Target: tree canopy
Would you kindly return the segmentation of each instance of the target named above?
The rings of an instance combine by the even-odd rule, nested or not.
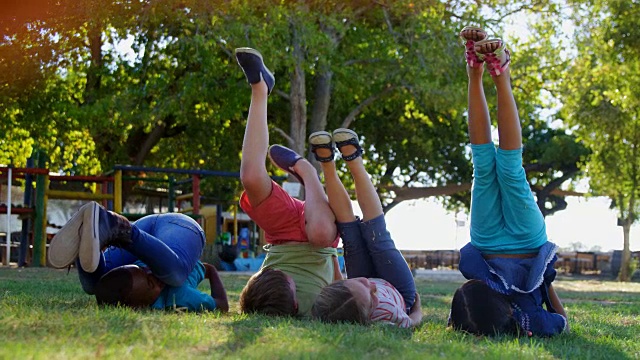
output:
[[[594,1],[589,2],[572,15],[576,25],[575,40],[577,55],[565,74],[562,99],[565,106],[563,110],[567,121],[582,142],[592,150],[592,156],[585,166],[585,174],[590,180],[589,184],[594,194],[612,198],[612,208],[618,212],[618,224],[622,226],[624,235],[623,264],[620,274],[620,280],[629,280],[631,275],[629,271],[629,233],[631,225],[637,221],[640,210],[638,199],[640,195],[640,97],[637,90],[640,79],[640,30],[637,25],[637,20],[640,15],[640,5],[633,2]]]
[[[161,1],[97,1],[79,0],[72,3],[44,0],[24,3],[3,16],[0,44],[0,145],[7,150],[0,154],[0,163],[23,165],[34,147],[44,149],[50,158],[50,167],[66,173],[98,174],[118,163],[138,165],[234,171],[239,170],[241,142],[250,92],[232,54],[235,47],[248,46],[259,49],[276,76],[276,88],[268,103],[272,143],[283,143],[305,154],[307,134],[317,130],[350,127],[361,135],[366,151],[367,166],[388,209],[404,200],[439,195],[451,209],[468,206],[471,174],[466,131],[466,75],[458,31],[468,23],[480,24],[500,35],[505,17],[520,13],[557,13],[561,10],[551,1],[523,1],[508,5],[498,0],[479,3],[460,1],[317,1],[275,2],[167,0]],[[587,152],[571,133],[550,126],[542,110],[552,104],[543,91],[556,83],[555,71],[541,76],[559,50],[548,41],[560,25],[545,18],[532,25],[535,35],[514,45],[513,83],[525,130],[526,166],[541,207],[547,215],[563,208],[562,194],[555,192],[565,180],[575,178]],[[238,189],[238,184],[212,182],[208,189],[232,196]],[[494,95],[487,81],[488,97]]]

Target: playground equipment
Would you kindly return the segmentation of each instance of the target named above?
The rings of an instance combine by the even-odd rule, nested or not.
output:
[[[29,229],[33,226],[33,245],[32,266],[41,266],[46,264],[46,252],[47,236],[46,232],[47,222],[46,210],[48,199],[96,200],[104,204],[108,200],[118,199],[119,189],[114,193],[107,193],[108,184],[114,181],[113,177],[97,176],[80,176],[50,175],[47,168],[20,168],[0,167],[0,175],[7,180],[7,205],[0,208],[0,213],[7,214],[7,229],[9,234],[11,227],[11,214],[23,214],[23,224],[18,265],[22,266],[26,264]],[[70,182],[97,183],[99,191],[94,193],[82,191],[69,191],[50,189],[51,182]],[[14,179],[25,178],[25,188],[23,205],[16,205],[11,203],[11,191]],[[11,249],[13,245],[10,240],[10,235],[6,234],[3,260],[5,265],[9,264]],[[35,175],[35,189],[32,179]],[[28,224],[32,220],[34,226]]]
[[[233,205],[232,220],[224,216],[220,205],[208,209],[205,214],[200,214],[202,210],[200,184],[201,178],[209,176],[220,177],[239,178],[239,172],[176,169],[121,165],[116,165],[113,170],[104,176],[52,175],[46,167],[45,155],[36,156],[37,167],[31,167],[35,159],[30,159],[27,168],[0,167],[0,180],[6,178],[8,183],[7,190],[8,205],[0,208],[0,214],[7,214],[7,229],[11,228],[11,214],[23,214],[23,224],[18,265],[23,266],[27,264],[28,243],[32,240],[32,266],[46,266],[47,226],[47,217],[46,210],[49,199],[90,200],[99,202],[105,207],[119,213],[123,213],[123,182],[130,181],[149,183],[158,183],[166,187],[167,212],[178,211],[190,215],[202,225],[207,235],[207,243],[215,243],[218,234],[223,231],[232,233],[232,238],[235,243],[239,238],[238,214],[237,207]],[[25,179],[24,201],[22,205],[11,204],[11,190],[15,179]],[[10,240],[10,229],[5,236],[6,241],[3,247],[5,265],[9,264],[11,248],[16,246]],[[123,214],[131,220],[135,220],[147,214]],[[81,183],[78,190],[68,190],[69,183]],[[178,188],[190,184],[190,192],[180,192]],[[148,174],[161,174],[161,177],[152,177]],[[181,175],[186,175],[186,179],[176,179]],[[184,207],[187,202],[191,204],[189,208]],[[158,209],[163,210],[162,204]],[[247,240],[244,232],[243,239]],[[35,176],[35,189],[33,186]]]

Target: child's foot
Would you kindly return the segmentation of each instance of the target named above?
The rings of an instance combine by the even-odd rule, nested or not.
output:
[[[311,134],[308,139],[311,147],[311,151],[314,155],[316,160],[320,162],[329,162],[334,160],[334,146],[331,134],[325,131],[319,131]]]
[[[265,65],[261,54],[255,49],[243,47],[235,49],[235,55],[238,63],[241,67],[247,79],[250,84],[256,84],[263,80],[266,83],[269,95],[271,92],[275,83],[275,77]]]
[[[357,133],[349,129],[340,128],[333,131],[333,139],[337,148],[342,153],[342,158],[346,161],[350,161],[355,159],[359,157],[363,154],[363,150],[360,146]]]
[[[132,244],[132,229],[131,224],[127,218],[114,212],[107,210],[96,202],[92,201],[84,214],[79,251],[79,262],[83,270],[89,273],[95,272],[99,265],[101,256],[101,251],[110,246],[121,247]]]
[[[81,207],[63,227],[55,234],[50,243],[48,253],[49,262],[53,268],[65,268],[74,263],[79,254],[80,240],[80,229],[83,223],[84,214],[92,205],[90,202]]]
[[[476,51],[483,56],[488,70],[492,76],[498,76],[505,72],[509,66],[510,62],[510,52],[506,49],[506,45],[502,39],[490,39],[477,42],[475,46]]]
[[[469,67],[473,68],[477,68],[482,67],[483,59],[475,50],[475,43],[483,40],[487,38],[487,34],[482,28],[473,26],[466,26],[461,30],[459,35],[466,49],[465,54],[465,58]]]
[[[300,183],[304,186],[304,182],[301,176],[295,172],[294,167],[298,161],[304,159],[298,154],[289,148],[276,144],[269,146],[268,152],[268,156],[272,163],[279,168],[287,172],[297,178]]]

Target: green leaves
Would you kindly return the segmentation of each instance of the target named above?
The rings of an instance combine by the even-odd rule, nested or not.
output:
[[[576,133],[593,153],[585,168],[593,194],[608,196],[619,215],[619,223],[624,228],[623,263],[629,263],[629,228],[636,220],[640,211],[637,200],[640,196],[640,117],[637,109],[640,101],[637,90],[640,79],[640,51],[637,45],[640,31],[637,26],[637,17],[640,13],[640,7],[632,2],[611,2],[595,0],[586,2],[590,5],[574,16],[578,25],[589,24],[576,30],[577,55],[563,83],[563,97],[568,123],[575,128]],[[622,265],[620,280],[629,280],[628,266]]]
[[[486,3],[415,1],[371,2],[310,1],[296,2],[266,1],[259,2],[171,0],[159,2],[102,1],[98,3],[82,0],[70,7],[54,1],[47,2],[46,17],[17,19],[10,27],[11,35],[0,40],[0,48],[13,60],[0,62],[2,119],[4,145],[16,149],[4,156],[16,164],[23,163],[35,144],[50,154],[50,168],[70,173],[93,174],[109,170],[116,163],[124,164],[237,171],[250,92],[233,56],[233,48],[247,46],[258,48],[276,77],[276,89],[269,100],[269,122],[272,143],[286,143],[290,137],[301,150],[310,131],[348,126],[360,134],[367,149],[367,166],[387,205],[394,202],[394,187],[434,187],[470,183],[471,169],[466,144],[466,82],[463,49],[456,34],[467,23],[487,24],[492,32],[501,33],[503,16],[524,11],[556,13],[553,2]],[[554,186],[559,173],[567,173],[584,154],[573,137],[558,129],[549,130],[542,109],[555,105],[551,99],[557,87],[560,48],[548,41],[559,26],[550,16],[539,18],[530,37],[514,45],[514,90],[528,134],[529,163],[544,163],[546,169],[531,173],[542,186]],[[628,108],[627,98],[594,88],[593,100],[607,96]],[[467,194],[451,197],[450,208],[469,205]],[[214,184],[232,193],[238,184]],[[292,113],[292,104],[302,104],[302,113]],[[487,96],[494,97],[491,83],[487,80]],[[301,69],[301,76],[293,78],[295,68]],[[304,84],[304,92],[291,85]]]

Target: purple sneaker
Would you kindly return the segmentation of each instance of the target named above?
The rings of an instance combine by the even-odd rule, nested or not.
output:
[[[289,148],[276,144],[270,146],[268,150],[268,154],[269,158],[274,165],[283,170],[296,177],[301,184],[304,185],[303,179],[293,169],[294,165],[300,160],[304,158]]]
[[[258,83],[262,80],[264,80],[268,88],[268,92],[270,95],[275,83],[275,77],[265,65],[261,54],[255,49],[243,47],[235,49],[235,55],[238,63],[241,67],[249,83],[254,84]]]

